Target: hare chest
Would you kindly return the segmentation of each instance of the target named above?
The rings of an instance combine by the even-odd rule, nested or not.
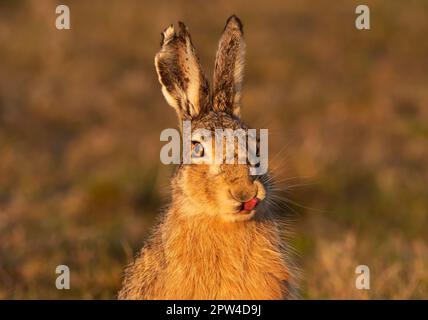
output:
[[[177,231],[176,236],[165,240],[166,266],[164,273],[164,286],[167,299],[283,299],[288,275],[287,269],[283,261],[283,257],[279,249],[275,245],[277,239],[269,239],[275,235],[257,232],[257,227],[253,226],[252,230],[242,230],[232,228],[228,230],[218,230],[218,228],[209,228],[196,233],[190,229]]]

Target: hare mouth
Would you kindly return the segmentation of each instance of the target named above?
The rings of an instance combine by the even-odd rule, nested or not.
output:
[[[247,215],[255,212],[255,210],[259,204],[261,200],[255,197],[248,201],[240,204],[237,209],[238,213],[243,215]]]

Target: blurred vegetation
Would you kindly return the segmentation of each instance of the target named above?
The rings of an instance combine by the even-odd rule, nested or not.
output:
[[[423,0],[400,1],[396,0],[366,1],[371,10],[371,31],[357,31],[354,26],[356,2],[266,0],[261,2],[221,1],[64,1],[71,9],[71,31],[55,30],[55,1],[0,1],[0,298],[114,298],[119,287],[124,267],[143,243],[158,212],[168,200],[168,183],[173,169],[159,162],[159,131],[176,125],[175,114],[162,97],[153,64],[154,56],[158,49],[161,29],[181,19],[189,26],[196,47],[208,75],[212,72],[217,42],[227,16],[235,12],[244,22],[248,54],[243,102],[245,119],[252,127],[269,128],[271,166],[280,171],[290,194],[290,211],[295,212],[296,232],[292,241],[299,255],[298,262],[302,268],[302,297],[310,298],[428,298],[428,89],[428,2]],[[355,266],[366,263],[371,269],[371,291],[355,290]],[[71,268],[71,291],[55,289],[55,267],[65,263]]]

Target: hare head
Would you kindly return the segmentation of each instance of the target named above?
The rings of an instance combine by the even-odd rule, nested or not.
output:
[[[241,119],[240,109],[245,49],[242,24],[236,16],[231,16],[227,21],[216,54],[212,92],[199,62],[187,28],[182,22],[178,22],[178,29],[171,25],[162,34],[161,49],[155,57],[155,65],[166,101],[175,109],[181,125],[183,120],[191,120],[192,131],[203,128],[214,133],[216,129],[249,130]],[[228,221],[243,221],[262,216],[264,203],[268,188],[266,175],[250,175],[250,167],[249,163],[195,164],[187,164],[181,163],[173,180],[173,201],[182,208],[181,212],[185,214],[218,216]],[[209,152],[214,152],[214,148],[207,146],[206,142],[192,135],[190,152],[193,159],[200,157]]]

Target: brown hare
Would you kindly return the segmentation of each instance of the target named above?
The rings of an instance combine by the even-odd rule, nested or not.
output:
[[[293,272],[281,237],[277,217],[272,206],[270,179],[267,174],[259,176],[249,175],[249,164],[188,164],[180,163],[172,180],[172,201],[149,240],[135,260],[126,269],[123,285],[118,295],[119,299],[287,299],[293,297]],[[228,19],[220,40],[216,56],[212,92],[201,68],[186,26],[180,22],[177,29],[172,25],[162,33],[161,49],[155,57],[155,65],[165,98],[176,111],[180,121],[191,120],[192,128],[205,128],[213,132],[217,129],[247,129],[240,118],[240,104],[245,48],[241,21],[234,15]],[[192,140],[192,155],[204,152],[203,144]]]

